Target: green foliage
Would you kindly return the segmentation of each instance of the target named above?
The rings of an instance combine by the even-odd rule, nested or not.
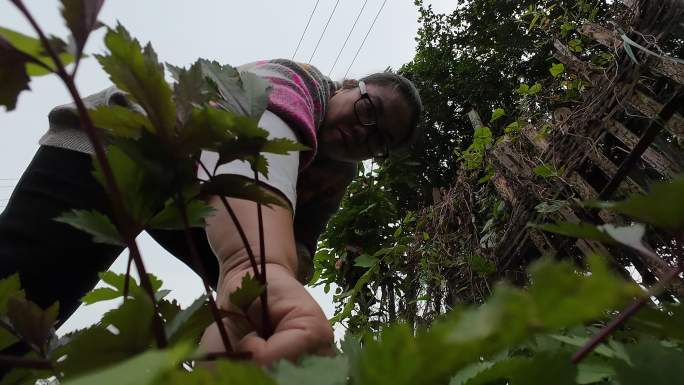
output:
[[[257,278],[248,273],[243,276],[241,282],[241,286],[236,290],[230,294],[229,299],[232,304],[246,312],[250,305],[263,293],[266,288]]]
[[[274,377],[278,385],[295,385],[306,384],[329,385],[345,385],[347,381],[348,366],[347,357],[341,356],[332,358],[322,357],[308,357],[304,359],[296,366],[291,363],[286,361],[282,361],[277,364],[274,369]]]
[[[119,24],[115,29],[110,29],[105,36],[105,44],[109,51],[109,55],[96,55],[96,57],[115,85],[129,94],[145,111],[153,127],[162,133],[170,131],[175,125],[176,116],[175,105],[172,100],[172,90],[164,78],[164,68],[158,61],[152,46],[148,44],[143,50],[137,40],[132,38],[126,29]]]
[[[550,67],[549,71],[554,78],[559,76],[563,73],[565,72],[565,66],[561,63],[555,63]]]
[[[93,236],[93,241],[103,243],[121,246],[125,245],[115,226],[106,215],[96,211],[80,210],[72,210],[71,212],[65,213],[54,220],[65,223],[87,232]]]
[[[97,17],[105,0],[62,0],[62,14],[67,26],[71,32],[71,36],[76,45],[74,54],[77,58],[81,55],[84,46],[91,31],[99,26],[99,22]]]

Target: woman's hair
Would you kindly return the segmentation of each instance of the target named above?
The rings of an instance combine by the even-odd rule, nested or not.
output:
[[[409,135],[394,146],[393,150],[412,147],[417,141],[423,133],[418,124],[423,107],[419,92],[411,81],[403,76],[392,72],[387,71],[372,74],[360,79],[367,84],[373,84],[377,86],[386,87],[399,92],[412,110],[411,119],[409,129]],[[342,88],[354,88],[358,86],[358,80],[346,79],[342,83]]]

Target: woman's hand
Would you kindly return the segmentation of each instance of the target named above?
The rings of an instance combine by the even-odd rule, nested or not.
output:
[[[274,333],[266,340],[259,335],[263,329],[261,300],[257,299],[249,308],[246,314],[229,303],[229,294],[235,291],[241,284],[242,277],[246,274],[251,274],[251,269],[241,269],[228,272],[219,284],[219,296],[217,302],[220,308],[229,310],[231,315],[223,320],[229,336],[231,344],[235,352],[251,352],[254,361],[262,365],[268,366],[274,362],[283,359],[295,361],[302,355],[333,355],[333,332],[322,310],[301,283],[296,280],[290,270],[278,264],[268,263],[266,267],[267,274],[268,308]],[[213,324],[206,330],[201,342],[201,349],[208,353],[221,352],[225,351],[217,326]]]

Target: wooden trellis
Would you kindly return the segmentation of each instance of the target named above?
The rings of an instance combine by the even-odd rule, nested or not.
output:
[[[563,107],[553,112],[551,133],[545,136],[535,124],[523,128],[521,138],[501,140],[493,151],[496,175],[492,181],[500,196],[508,203],[512,210],[506,230],[492,254],[500,271],[519,270],[528,264],[532,255],[566,255],[572,244],[585,255],[596,253],[617,256],[616,266],[633,265],[647,284],[660,279],[671,266],[672,261],[652,258],[592,241],[558,238],[526,226],[530,222],[564,221],[579,222],[586,219],[595,222],[627,223],[627,219],[604,211],[592,212],[585,209],[572,209],[568,206],[546,214],[537,213],[534,208],[539,202],[577,198],[583,200],[618,199],[629,194],[647,191],[653,182],[672,179],[684,171],[684,158],[682,150],[684,143],[684,65],[664,57],[651,54],[637,48],[631,48],[638,63],[623,49],[622,30],[588,23],[579,29],[580,33],[616,53],[617,59],[607,68],[600,68],[575,56],[563,43],[556,41],[554,55],[568,70],[588,82],[590,88],[583,95],[583,103],[571,108]],[[667,38],[669,32],[681,30],[684,17],[684,6],[680,0],[651,1],[643,0],[631,3],[631,31],[624,31],[631,40],[658,53],[657,43]],[[558,177],[542,179],[532,171],[539,164],[551,165],[560,171]],[[665,242],[656,234],[648,234],[646,242],[659,247]],[[672,286],[674,292],[684,296],[684,283],[680,281]]]

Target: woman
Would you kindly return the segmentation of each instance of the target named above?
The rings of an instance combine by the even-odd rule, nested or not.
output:
[[[273,137],[286,136],[303,143],[313,149],[299,154],[275,155],[270,159],[269,178],[263,180],[265,191],[287,199],[291,207],[264,208],[263,217],[267,271],[269,309],[275,332],[268,340],[261,339],[254,331],[260,328],[259,301],[249,309],[247,325],[225,320],[235,350],[252,352],[255,360],[264,364],[283,358],[294,359],[304,353],[326,353],[331,347],[332,331],[322,311],[301,284],[308,279],[317,238],[330,216],[338,208],[345,189],[355,174],[356,162],[376,156],[386,156],[394,149],[411,144],[418,136],[417,123],[421,108],[419,95],[409,80],[387,73],[374,74],[359,81],[345,81],[341,87],[324,77],[316,68],[286,60],[271,60],[243,66],[239,70],[251,72],[269,81],[272,87],[268,109],[259,122]],[[88,235],[52,219],[71,209],[92,209],[109,212],[105,193],[91,176],[90,146],[69,105],[56,108],[49,114],[50,130],[41,140],[41,147],[19,182],[0,218],[0,278],[19,271],[28,298],[43,307],[60,301],[60,321],[66,319],[79,305],[79,299],[98,282],[97,273],[106,270],[122,250],[118,247],[93,243]],[[228,295],[238,287],[242,276],[250,271],[246,251],[233,222],[224,211],[219,199],[215,196],[209,202],[219,210],[207,222],[205,229],[193,229],[211,281],[217,287],[219,307],[230,308]],[[254,202],[228,198],[254,250],[259,244]],[[182,237],[174,231],[148,231],[165,248],[195,270]],[[109,89],[85,99],[89,107],[105,104],[117,104],[135,108],[119,90]],[[213,324],[205,333],[201,345],[205,351],[219,351],[224,348]],[[248,168],[238,162],[222,166],[216,171],[253,177]],[[215,155],[204,152],[202,159],[209,164]]]

